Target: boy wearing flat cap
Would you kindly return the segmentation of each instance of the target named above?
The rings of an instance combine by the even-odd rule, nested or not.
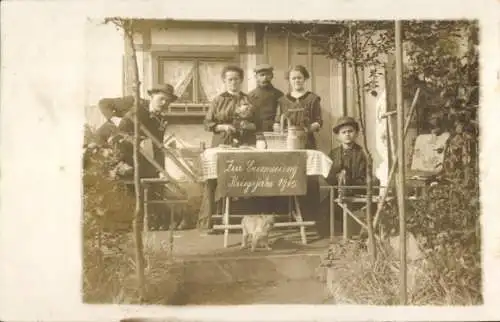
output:
[[[355,142],[359,132],[359,126],[355,119],[351,117],[341,117],[333,128],[333,133],[341,144],[328,154],[332,161],[332,165],[327,180],[328,184],[332,185],[355,186],[366,186],[366,168],[367,162],[362,147]],[[344,195],[362,194],[366,194],[366,189],[346,189]],[[351,211],[358,212],[364,206],[361,204],[353,204],[349,206]],[[326,234],[329,232],[326,224],[319,227],[320,233]],[[377,178],[373,177],[373,186],[378,186],[379,182]],[[342,209],[338,205],[334,205],[337,209],[336,214],[342,213]],[[327,218],[323,218],[325,223],[329,222]],[[375,189],[373,193],[375,194],[379,192]],[[337,195],[339,190],[334,190]]]
[[[355,119],[351,117],[341,117],[333,128],[333,132],[336,136],[341,145],[331,151],[329,156],[333,162],[327,181],[331,185],[338,185],[342,181],[345,186],[362,186],[366,185],[366,159],[361,146],[354,142],[359,134],[359,126]],[[345,191],[348,193],[363,193],[362,189],[358,191]],[[374,185],[377,185],[376,179],[374,177]]]
[[[248,93],[248,97],[251,104],[257,108],[261,125],[261,130],[267,132],[273,131],[273,126],[277,111],[278,101],[279,98],[284,95],[283,92],[277,89],[272,85],[273,73],[273,67],[268,64],[260,64],[255,67],[254,70],[257,86],[255,89]]]

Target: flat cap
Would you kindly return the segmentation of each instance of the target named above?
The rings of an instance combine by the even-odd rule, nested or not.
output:
[[[267,70],[268,71],[273,71],[274,67],[268,64],[259,64],[254,68],[254,72],[256,73],[258,72]]]
[[[341,127],[348,125],[353,126],[357,132],[358,130],[359,132],[359,126],[357,122],[354,118],[347,116],[345,116],[338,119],[335,125],[332,129],[335,134],[339,134],[338,133]]]

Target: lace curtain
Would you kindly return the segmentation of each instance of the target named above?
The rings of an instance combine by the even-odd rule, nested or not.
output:
[[[195,64],[191,61],[169,61],[171,60],[163,62],[163,81],[170,84],[174,87],[176,96],[177,94],[180,98],[192,80],[194,71]]]
[[[208,100],[210,101],[218,95],[224,91],[224,85],[221,78],[221,74],[223,69],[226,64],[225,62],[199,62],[199,77],[202,89],[203,89],[206,95]]]

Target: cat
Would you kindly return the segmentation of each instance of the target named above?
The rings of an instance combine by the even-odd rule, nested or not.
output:
[[[274,227],[275,220],[273,215],[252,215],[244,216],[241,221],[242,229],[242,236],[241,249],[247,248],[247,243],[250,237],[251,243],[251,250],[253,253],[256,249],[259,243],[263,245],[266,250],[272,250],[269,244],[269,234]]]

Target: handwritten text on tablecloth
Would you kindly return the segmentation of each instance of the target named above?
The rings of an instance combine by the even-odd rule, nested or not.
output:
[[[218,186],[221,195],[230,196],[268,196],[291,195],[303,195],[307,193],[306,168],[307,156],[305,152],[297,151],[291,152],[269,153],[221,153],[218,157]]]

